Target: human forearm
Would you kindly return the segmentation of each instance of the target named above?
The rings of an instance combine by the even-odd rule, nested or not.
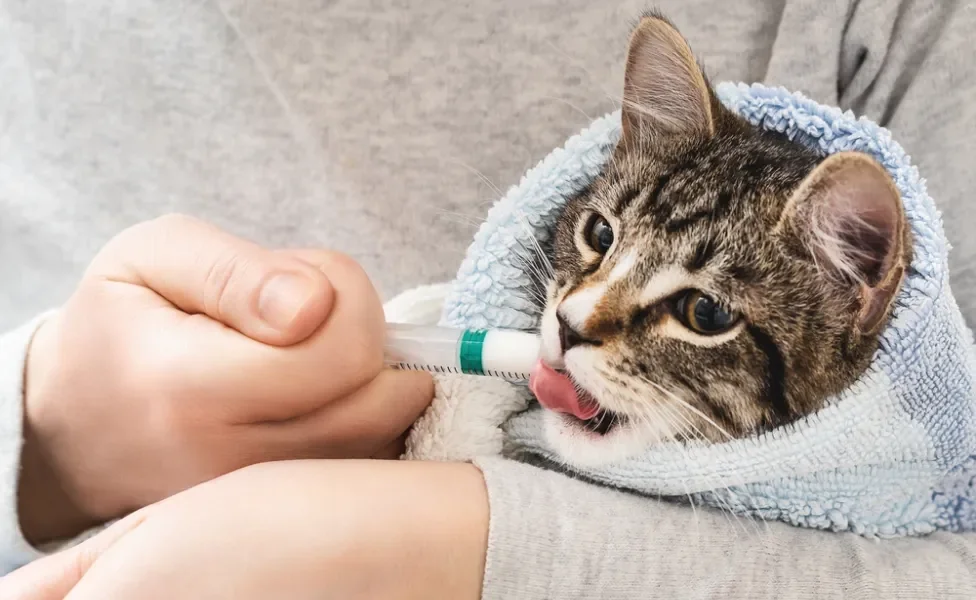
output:
[[[214,598],[306,598],[311,594],[329,598],[574,599],[645,599],[649,593],[665,598],[860,598],[865,600],[976,597],[976,537],[941,533],[925,538],[877,542],[846,534],[822,533],[777,523],[755,524],[705,509],[698,510],[627,495],[512,462],[492,459],[478,462],[482,472],[468,464],[390,461],[311,461],[260,464],[190,490],[143,512],[143,523],[110,546],[101,535],[81,552],[69,551],[3,582],[8,587],[45,585],[75,590],[78,598],[130,597],[173,598],[213,591]],[[492,512],[489,535],[488,496]]]
[[[482,580],[488,537],[488,500],[481,472],[472,465],[459,463],[350,461],[346,464],[330,463],[321,465],[323,482],[330,486],[340,480],[350,493],[330,495],[335,505],[326,509],[345,516],[349,527],[341,544],[344,554],[360,567],[354,570],[334,569],[335,584],[347,592],[336,597],[355,599],[382,598],[400,600],[443,598],[474,600],[481,598]]]
[[[480,597],[488,524],[488,510],[484,483],[479,471],[472,465],[397,461],[307,461],[268,463],[250,467],[196,487],[136,513],[79,546],[37,562],[0,581],[0,597],[37,598],[60,597],[69,589],[78,600],[137,597],[146,600],[205,596],[238,600],[274,598],[409,599],[444,598],[474,600]],[[36,590],[62,590],[60,594],[41,593]]]

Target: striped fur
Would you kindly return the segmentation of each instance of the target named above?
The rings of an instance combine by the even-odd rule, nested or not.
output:
[[[661,16],[649,15],[635,29],[628,60],[623,109],[624,134],[606,170],[583,193],[569,201],[558,221],[550,257],[555,273],[541,321],[545,356],[563,361],[578,386],[596,398],[616,427],[600,428],[601,436],[587,435],[596,444],[615,436],[644,445],[666,438],[703,438],[714,441],[776,427],[819,409],[827,397],[849,386],[867,367],[877,346],[878,327],[864,328],[865,311],[885,319],[911,256],[901,201],[890,181],[856,175],[876,167],[866,156],[827,159],[774,133],[760,132],[726,109],[716,98],[680,35]],[[714,337],[691,332],[675,315],[674,299],[691,288],[703,291],[742,318],[738,326]],[[615,243],[604,257],[586,246],[585,229],[597,213],[614,227]],[[847,216],[869,215],[879,226],[868,239],[852,235],[835,244]],[[566,351],[560,345],[558,313],[587,341]],[[846,160],[844,186],[858,181],[869,188],[841,194],[832,179],[838,160]],[[559,430],[577,440],[585,429],[568,417],[553,415]],[[835,215],[828,236],[820,236],[812,215],[823,221],[823,214]],[[873,271],[862,278],[848,276],[857,264],[870,264]],[[837,196],[856,204],[838,213]],[[703,106],[688,108],[700,97]]]

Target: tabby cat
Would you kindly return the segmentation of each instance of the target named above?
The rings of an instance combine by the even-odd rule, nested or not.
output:
[[[640,20],[630,39],[624,84],[621,138],[605,170],[583,193],[570,200],[558,220],[550,256],[554,272],[542,315],[543,359],[530,384],[548,413],[548,434],[560,452],[578,462],[596,463],[620,458],[648,445],[671,440],[719,442],[776,428],[820,409],[828,398],[851,384],[867,369],[911,259],[910,233],[898,191],[887,172],[866,154],[846,152],[825,157],[780,135],[755,128],[720,103],[684,38],[667,19],[651,13]]]

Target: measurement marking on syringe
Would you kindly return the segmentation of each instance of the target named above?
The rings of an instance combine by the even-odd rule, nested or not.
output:
[[[528,374],[508,371],[485,370],[484,374],[495,377],[512,380],[528,379]]]
[[[434,365],[429,365],[417,363],[399,362],[395,364],[396,368],[403,370],[415,370],[432,372],[440,374],[465,374],[461,369],[452,366]],[[470,374],[481,374],[511,380],[523,380],[528,379],[528,374],[516,372],[491,370],[490,369],[475,373],[467,373]]]
[[[383,357],[388,365],[399,369],[425,371],[437,374],[459,374],[489,376],[508,380],[514,383],[527,380],[539,357],[540,339],[538,335],[526,332],[500,329],[455,329],[444,327],[389,323],[387,327],[387,339]]]
[[[448,366],[430,365],[415,363],[399,362],[394,365],[399,369],[404,370],[416,370],[440,373],[449,373],[460,374],[462,373],[460,369],[456,367]]]

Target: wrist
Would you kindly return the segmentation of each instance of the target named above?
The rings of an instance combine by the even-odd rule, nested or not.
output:
[[[24,376],[24,394],[23,445],[21,449],[20,472],[17,494],[18,512],[21,530],[28,542],[36,546],[52,541],[72,537],[96,524],[95,520],[86,515],[72,496],[65,490],[49,448],[40,415],[46,412],[37,410],[38,398],[45,387],[43,383],[46,372],[50,365],[48,359],[53,323],[49,321],[42,324],[35,334],[28,350]]]
[[[377,596],[387,598],[429,598],[438,597],[474,600],[481,597],[487,547],[489,512],[487,492],[481,471],[475,466],[464,463],[427,463],[408,461],[380,465],[376,480],[380,489],[373,490],[374,498],[386,498],[389,506],[375,505],[367,520],[375,525],[355,528],[355,539],[349,541],[344,556],[358,558],[354,562],[365,567],[364,580],[385,582],[389,587],[370,587],[371,592],[382,590]],[[349,510],[358,512],[363,503],[357,501]]]

